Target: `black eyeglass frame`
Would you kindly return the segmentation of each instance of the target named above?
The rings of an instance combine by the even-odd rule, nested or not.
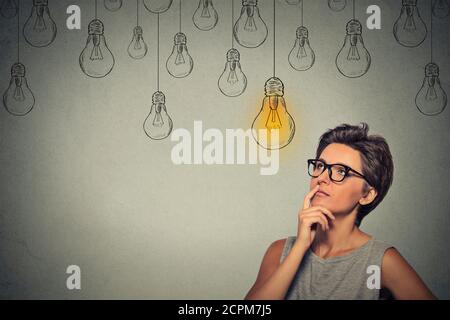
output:
[[[348,173],[351,172],[362,178],[370,185],[372,185],[370,183],[364,175],[348,166],[341,163],[338,163],[328,164],[322,160],[318,159],[308,159],[307,162],[308,166],[307,170],[309,175],[314,178],[316,178],[320,176],[325,170],[328,170],[328,173],[331,180],[335,182],[341,182],[343,181],[349,176]],[[344,168],[345,172],[344,176],[343,176],[342,180],[336,180],[332,178],[332,172],[331,170],[333,165],[338,165]],[[315,176],[309,173],[309,167],[311,164],[315,165],[315,162],[319,162],[323,163],[324,166],[322,171],[319,175]]]

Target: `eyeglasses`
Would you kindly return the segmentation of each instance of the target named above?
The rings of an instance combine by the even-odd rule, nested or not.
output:
[[[355,173],[353,174],[362,178],[370,185],[369,181],[368,181],[364,175],[349,167],[345,165],[341,164],[328,164],[321,160],[315,159],[307,159],[308,167],[308,174],[312,177],[316,178],[320,176],[328,168],[328,173],[331,180],[337,182],[342,182],[346,177],[351,176],[350,172]]]

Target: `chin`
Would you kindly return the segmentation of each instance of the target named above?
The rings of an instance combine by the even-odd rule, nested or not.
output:
[[[315,199],[311,201],[311,204],[314,205],[322,205],[326,203],[327,203],[329,202],[325,199],[323,199],[317,198],[319,199]]]
[[[312,206],[317,205],[323,206],[330,210],[331,212],[331,209],[333,202],[330,196],[326,196],[328,197],[316,197],[312,199],[311,204]]]

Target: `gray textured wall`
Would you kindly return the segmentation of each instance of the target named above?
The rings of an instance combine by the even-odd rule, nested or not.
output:
[[[90,79],[81,72],[77,60],[87,38],[87,25],[93,14],[93,1],[48,1],[59,30],[55,42],[47,48],[32,48],[21,38],[21,59],[26,66],[29,83],[36,96],[36,107],[25,117],[14,117],[0,109],[0,298],[103,298],[242,299],[254,281],[264,252],[273,240],[296,234],[298,209],[309,187],[304,160],[314,155],[319,136],[327,129],[343,123],[369,122],[370,132],[383,135],[390,145],[395,164],[394,183],[388,195],[378,208],[367,217],[361,226],[364,231],[396,246],[440,298],[450,298],[450,232],[448,185],[449,177],[449,109],[435,117],[425,117],[417,111],[413,100],[423,80],[423,68],[429,59],[428,38],[421,47],[411,49],[400,46],[393,37],[392,26],[400,11],[400,1],[358,0],[356,14],[365,22],[367,5],[376,4],[382,8],[382,30],[363,30],[365,43],[372,56],[372,67],[366,75],[358,79],[346,79],[337,72],[334,60],[345,36],[345,25],[351,15],[351,7],[340,13],[331,12],[324,1],[305,0],[305,25],[310,29],[310,42],[316,53],[316,63],[308,72],[299,73],[289,67],[287,56],[293,44],[299,13],[295,7],[277,1],[277,75],[284,81],[287,105],[297,124],[295,139],[280,154],[281,168],[276,176],[261,176],[256,165],[177,166],[171,163],[170,153],[174,143],[169,140],[153,142],[143,133],[142,124],[149,111],[152,93],[156,90],[156,16],[142,10],[141,20],[150,53],[141,61],[130,60],[126,51],[135,21],[135,1],[126,1],[120,11],[112,13],[99,6],[99,15],[104,22],[108,43],[116,58],[116,67],[105,79]],[[174,79],[165,70],[165,60],[171,51],[173,36],[177,31],[178,4],[176,0],[171,9],[161,16],[161,88],[166,94],[168,109],[176,128],[193,129],[193,120],[202,120],[204,128],[248,128],[259,110],[265,81],[272,75],[272,34],[259,49],[240,48],[242,66],[249,80],[246,92],[238,98],[225,98],[216,87],[230,44],[230,1],[214,1],[220,20],[215,29],[205,33],[196,29],[191,19],[198,0],[184,0],[183,30],[188,38],[188,46],[195,63],[193,73],[186,79]],[[10,68],[16,59],[16,21],[0,18],[0,87],[3,93],[9,83]],[[440,64],[442,86],[450,95],[450,43],[448,35],[450,20],[434,19],[435,61]],[[82,31],[70,31],[65,28],[65,10],[69,4],[79,4],[82,10]],[[82,290],[75,292],[65,289],[66,267],[71,264],[80,265],[82,272]],[[272,0],[261,0],[259,6],[268,26],[272,26]],[[418,1],[425,20],[429,24],[429,1]],[[31,1],[22,1],[22,23],[30,13]],[[235,1],[237,16],[241,1]]]

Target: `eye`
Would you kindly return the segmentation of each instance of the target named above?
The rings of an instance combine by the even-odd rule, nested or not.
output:
[[[342,168],[339,168],[337,171],[339,175],[344,176],[346,175],[346,170]]]
[[[319,162],[316,163],[316,168],[318,169],[322,169],[323,167],[323,163]]]

